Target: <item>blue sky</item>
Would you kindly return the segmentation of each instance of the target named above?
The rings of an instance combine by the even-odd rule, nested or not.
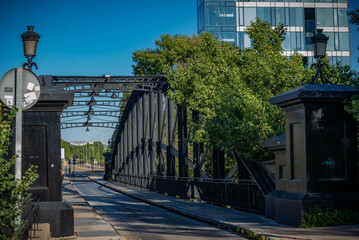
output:
[[[197,17],[196,8],[197,0],[183,0],[179,1],[165,0],[139,0],[135,1],[123,0],[0,0],[0,77],[9,70],[22,65],[25,61],[20,34],[26,31],[26,25],[34,25],[35,29],[41,36],[35,61],[40,69],[34,72],[38,75],[80,75],[95,76],[107,74],[112,76],[119,75],[132,75],[132,54],[135,50],[154,47],[154,41],[159,38],[161,34],[197,34]],[[62,138],[68,141],[73,140],[99,140],[106,143],[114,130],[93,128],[88,132],[82,129],[62,130]],[[359,65],[356,60],[359,56],[357,48],[359,35],[355,27],[352,27],[351,38],[352,53],[353,57],[352,64],[354,69],[359,70]],[[359,6],[359,0],[351,0],[350,5],[351,10]]]

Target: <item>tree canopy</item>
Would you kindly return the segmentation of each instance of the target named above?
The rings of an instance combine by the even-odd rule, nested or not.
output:
[[[289,57],[283,55],[283,49],[281,44],[285,37],[285,31],[283,25],[274,28],[267,22],[258,19],[246,29],[252,41],[252,48],[240,49],[232,44],[218,41],[213,35],[206,33],[198,36],[164,35],[156,42],[156,48],[134,51],[133,58],[134,62],[133,69],[134,74],[141,75],[164,74],[174,90],[169,92],[170,98],[179,104],[201,113],[201,121],[194,124],[194,140],[203,142],[214,147],[223,147],[227,149],[235,149],[244,157],[254,160],[260,160],[263,156],[262,141],[278,134],[284,132],[284,114],[282,110],[268,103],[270,98],[300,85],[303,78],[308,78],[312,71],[303,67],[303,57],[296,53]]]
[[[273,30],[269,23],[257,19],[247,30],[252,42],[252,48],[241,49],[231,44],[219,41],[212,35],[206,33],[200,36],[164,35],[156,43],[157,48],[137,51],[134,54],[134,74],[165,74],[174,91],[169,92],[169,96],[178,104],[188,107],[192,110],[199,111],[201,115],[201,120],[197,125],[194,135],[195,141],[202,141],[215,147],[224,147],[228,149],[236,149],[245,157],[253,159],[259,159],[264,155],[261,146],[262,141],[284,131],[284,116],[282,110],[270,104],[269,99],[274,96],[300,85],[301,81],[311,71],[303,67],[301,55],[295,54],[289,57],[283,56],[283,49],[281,44],[285,36],[284,26],[279,26]]]

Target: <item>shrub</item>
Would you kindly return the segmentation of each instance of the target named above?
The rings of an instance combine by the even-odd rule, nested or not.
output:
[[[25,192],[29,189],[30,184],[35,181],[38,176],[36,172],[37,166],[31,165],[24,174],[21,180],[15,179],[13,172],[15,164],[15,156],[11,157],[8,156],[8,150],[10,143],[10,136],[12,135],[11,124],[16,114],[16,110],[11,110],[4,105],[0,103],[0,178],[0,197],[1,195],[0,204],[0,239],[5,239],[16,238],[21,234],[19,230],[24,225],[24,221],[16,221],[21,218],[22,210],[31,199],[25,199],[29,195]]]
[[[300,223],[300,227],[310,228],[311,227],[318,227],[331,226],[346,225],[359,224],[359,213],[348,209],[337,209],[330,207],[322,208],[316,205],[305,214],[304,220]]]

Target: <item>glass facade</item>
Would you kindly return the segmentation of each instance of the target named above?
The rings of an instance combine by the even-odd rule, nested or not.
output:
[[[349,28],[347,12],[348,10],[348,0],[198,0],[198,33],[209,32],[215,34],[219,40],[226,41],[237,45],[242,48],[246,48],[251,46],[251,40],[245,32],[245,27],[250,25],[257,18],[267,21],[273,26],[280,24],[284,24],[287,28],[286,38],[283,43],[285,54],[289,56],[294,51],[298,51],[307,59],[310,64],[313,60],[312,48],[310,39],[316,32],[316,28],[323,28],[323,32],[329,37],[327,51],[329,57],[333,63],[337,61],[350,65],[350,55]]]

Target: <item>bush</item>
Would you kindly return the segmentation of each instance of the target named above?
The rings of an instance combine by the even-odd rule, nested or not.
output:
[[[12,135],[11,124],[16,114],[16,110],[11,110],[4,105],[0,103],[0,181],[0,239],[5,239],[16,238],[21,234],[19,230],[24,225],[24,221],[16,221],[21,218],[22,210],[31,199],[25,199],[29,195],[25,192],[29,189],[30,184],[35,181],[38,176],[36,172],[37,166],[31,165],[20,180],[15,179],[13,172],[15,164],[15,157],[8,157],[8,150],[10,143],[10,136]]]
[[[300,227],[308,228],[313,227],[335,226],[342,225],[350,225],[359,223],[359,213],[348,209],[337,209],[330,207],[322,208],[316,205],[308,211],[305,215],[305,219],[300,223]]]

